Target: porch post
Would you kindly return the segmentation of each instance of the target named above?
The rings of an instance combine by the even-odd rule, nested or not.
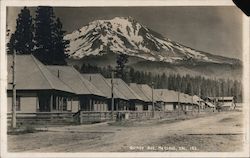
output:
[[[59,103],[58,96],[56,96],[56,105],[54,106],[58,107]]]
[[[51,92],[50,101],[50,113],[53,109],[53,94]]]
[[[56,96],[58,97],[58,105],[57,103],[56,107],[57,112],[59,108],[61,103],[60,96]]]
[[[89,111],[92,111],[92,100],[93,99],[89,98]]]
[[[71,96],[71,110],[72,112],[73,102],[73,98]]]
[[[61,95],[60,100],[60,104],[58,110],[58,111],[62,111],[63,98]]]
[[[39,112],[39,100],[37,99],[39,99],[37,95],[36,100],[36,112]]]

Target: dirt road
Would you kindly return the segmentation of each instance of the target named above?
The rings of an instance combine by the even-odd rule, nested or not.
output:
[[[121,124],[114,124],[112,125],[105,123],[93,125],[68,126],[62,127],[49,127],[47,132],[41,132],[18,135],[8,135],[8,150],[13,152],[17,151],[34,152],[99,152],[103,151],[107,152],[118,151],[130,152],[153,151],[211,151],[215,152],[220,151],[242,151],[242,145],[243,132],[242,125],[242,112],[225,112],[205,117],[169,123],[165,121],[130,122],[126,122]]]

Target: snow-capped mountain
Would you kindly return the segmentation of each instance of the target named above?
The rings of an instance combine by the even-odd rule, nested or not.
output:
[[[76,59],[80,59],[87,56],[101,56],[110,53],[114,53],[118,54],[122,53],[126,54],[130,56],[138,57],[150,61],[159,61],[169,63],[175,63],[196,62],[217,63],[236,64],[240,62],[239,60],[214,55],[193,49],[173,41],[167,38],[139,23],[131,17],[126,18],[124,17],[116,17],[110,20],[96,20],[64,37],[65,39],[70,41],[69,47],[67,52],[70,58]]]

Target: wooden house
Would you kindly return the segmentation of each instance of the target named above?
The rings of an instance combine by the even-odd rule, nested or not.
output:
[[[144,103],[143,99],[126,84],[122,79],[116,78],[114,80],[113,78],[114,85],[129,101],[129,107],[126,109],[133,111],[143,111],[143,103]],[[111,79],[107,79],[108,82],[111,83]]]
[[[71,98],[70,97],[69,103],[71,106],[72,112],[76,112],[80,110],[85,111],[108,111],[107,101],[106,100],[106,96],[99,90],[90,82],[81,75],[74,67],[70,66],[47,66],[47,67],[57,78],[61,80],[66,84],[73,90],[76,95]]]
[[[112,98],[111,93],[112,95],[111,86],[111,82],[109,81],[100,74],[82,74],[82,76],[94,85],[95,85],[95,87],[103,93],[107,99],[108,106],[108,110],[112,110],[112,106],[111,108],[112,102]],[[129,99],[121,93],[117,86],[114,83],[113,90],[114,105],[114,109],[115,111],[124,110],[128,110],[129,108]]]
[[[16,98],[16,107],[17,113],[25,113],[48,112],[66,112],[71,110],[71,106],[72,105],[68,104],[68,99],[74,95],[74,91],[67,85],[57,77],[50,72],[45,65],[44,65],[33,56],[31,55],[16,55],[16,93],[17,91]],[[8,101],[7,99],[8,105],[8,112],[12,112],[12,63],[13,61],[12,56],[8,55],[8,82],[7,93]]]
[[[143,92],[142,87],[142,86],[136,83],[130,83],[129,86],[143,101],[143,106],[142,110],[145,111],[153,110],[152,109],[152,96],[151,98]]]
[[[204,110],[206,105],[204,100],[199,97],[200,96],[194,95],[193,97],[194,101],[198,103],[200,110]]]
[[[235,97],[231,96],[228,96],[224,97],[208,97],[215,102],[215,104],[219,105],[216,107],[220,107],[222,111],[223,110],[230,110],[235,109],[236,105],[236,102]]]
[[[186,111],[190,111],[197,110],[197,111],[199,110],[199,106],[198,102],[194,99],[194,97],[184,93],[180,93],[180,100],[182,107],[183,110]]]
[[[130,86],[133,90],[139,94],[144,101],[145,102],[144,107],[143,109],[145,110],[152,111],[153,109],[153,104],[152,104],[154,101],[155,110],[157,111],[161,111],[162,109],[162,101],[160,97],[159,97],[157,93],[154,93],[154,89],[152,89],[149,85],[145,84],[141,84],[131,83]]]
[[[172,111],[176,109],[177,109],[178,103],[178,94],[177,92],[165,89],[155,89],[155,93],[159,94],[158,95],[164,103],[163,106],[163,111]]]
[[[190,95],[175,91],[166,89],[155,89],[155,92],[163,103],[162,109],[165,111],[181,110],[186,111],[191,111],[196,107],[198,106],[198,102],[191,96]]]

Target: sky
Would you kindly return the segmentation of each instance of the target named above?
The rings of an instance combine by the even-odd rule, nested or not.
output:
[[[68,33],[80,28],[94,20],[107,19],[111,19],[119,16],[126,17],[130,16],[136,19],[140,23],[170,39],[195,49],[218,55],[234,58],[242,59],[242,12],[236,7],[231,6],[209,7],[199,7],[167,6],[163,6],[159,7],[55,7],[54,10],[56,16],[60,18],[63,24],[63,29]],[[13,7],[9,7],[7,11],[7,27],[14,31],[16,18],[21,8]],[[34,8],[30,8],[34,18]]]

